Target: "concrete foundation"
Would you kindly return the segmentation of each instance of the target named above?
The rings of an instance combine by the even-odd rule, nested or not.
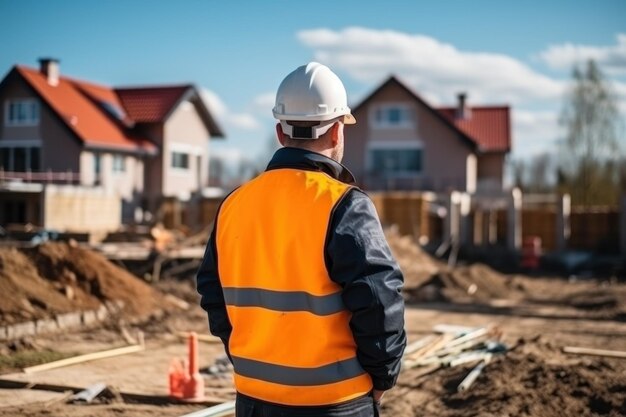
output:
[[[91,310],[87,311],[63,314],[57,316],[53,318],[31,321],[0,327],[0,340],[12,340],[30,336],[50,334],[70,329],[87,328],[105,320],[112,314],[110,310],[114,310],[117,314],[123,307],[123,302],[118,301],[108,303],[110,311],[103,305],[97,310]]]
[[[99,232],[115,231],[121,226],[122,218],[122,203],[120,197],[101,188],[70,186],[47,185],[43,192],[43,222],[45,228],[64,231]]]
[[[16,339],[24,337],[33,336],[36,334],[36,329],[35,322],[29,321],[31,322],[25,322],[10,326],[7,326],[7,339]]]
[[[57,321],[53,319],[44,319],[35,321],[36,333],[39,334],[52,333],[56,332],[59,328]]]

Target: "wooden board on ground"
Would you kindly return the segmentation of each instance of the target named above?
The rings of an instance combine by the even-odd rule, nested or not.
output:
[[[87,362],[56,369],[46,370],[32,374],[18,373],[2,376],[2,378],[25,382],[83,387],[102,382],[110,386],[114,386],[121,392],[128,392],[149,395],[165,395],[169,394],[168,379],[168,372],[171,358],[187,358],[187,343],[179,343],[162,346],[148,344],[147,349],[134,354],[103,359],[92,362]],[[216,344],[203,344],[199,346],[200,367],[209,365],[213,359],[223,352],[223,348]],[[230,381],[225,379],[225,386],[230,386]]]

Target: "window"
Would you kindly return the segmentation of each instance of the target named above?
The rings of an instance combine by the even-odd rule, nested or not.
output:
[[[10,166],[11,168],[11,148],[0,148],[0,168],[5,171],[11,171]]]
[[[376,128],[408,128],[413,126],[413,121],[412,112],[409,106],[401,104],[385,104],[379,106],[374,109],[372,117],[373,122],[372,125]]]
[[[101,172],[101,155],[98,153],[94,153],[94,172],[96,175],[96,176],[100,174]]]
[[[172,152],[171,155],[171,164],[172,168],[183,169],[188,169],[189,167],[189,154],[180,152]]]
[[[39,102],[33,99],[26,100],[17,100],[7,101],[5,105],[5,121],[7,126],[36,126],[39,122]]]
[[[13,159],[13,171],[18,172],[26,172],[26,150],[29,148],[14,148]]]
[[[41,169],[41,159],[40,155],[41,153],[40,148],[36,147],[31,147],[30,150],[29,161],[28,165],[30,166],[30,170],[34,172],[39,172]]]
[[[16,146],[12,147],[0,147],[0,168],[9,172],[25,172],[29,171],[34,172],[39,172],[41,168],[41,152],[39,147],[33,147]]]
[[[370,151],[371,153],[372,171],[377,173],[394,174],[419,174],[422,170],[422,149],[374,149]]]
[[[124,172],[125,170],[125,157],[122,155],[117,154],[119,155],[113,155],[113,172],[118,172],[116,173]]]

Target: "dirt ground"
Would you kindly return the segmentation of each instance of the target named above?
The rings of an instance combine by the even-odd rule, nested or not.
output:
[[[432,333],[436,324],[448,324],[476,327],[495,324],[503,331],[503,342],[511,349],[487,365],[470,390],[457,394],[456,387],[476,363],[440,369],[427,375],[422,367],[402,371],[396,387],[384,396],[383,415],[410,416],[626,416],[626,359],[563,354],[563,345],[626,351],[626,285],[613,282],[580,281],[572,282],[558,278],[534,278],[522,276],[504,276],[483,265],[467,266],[451,269],[423,253],[408,240],[392,236],[390,241],[406,275],[406,326],[410,343]],[[0,417],[9,416],[181,416],[204,407],[204,405],[163,404],[167,389],[167,376],[170,360],[174,357],[185,357],[186,343],[175,334],[181,331],[207,332],[206,314],[197,306],[198,299],[192,279],[180,281],[162,281],[150,289],[161,301],[166,293],[191,303],[189,310],[167,309],[138,323],[133,320],[134,314],[127,312],[98,328],[24,340],[3,347],[0,353],[8,357],[35,350],[71,354],[93,352],[125,345],[127,336],[139,329],[145,333],[146,351],[27,375],[20,372],[17,367],[0,367],[0,379],[81,387],[97,382],[103,382],[120,392],[146,395],[146,399],[123,402],[111,396],[89,405],[66,405],[67,394],[25,389],[0,389]],[[219,376],[204,375],[207,397],[217,402],[232,399],[234,395],[230,374]],[[200,343],[200,368],[209,367],[224,352],[219,344]],[[8,261],[0,257],[0,279]],[[61,271],[76,271],[77,267],[64,266]],[[44,269],[33,266],[40,278]]]

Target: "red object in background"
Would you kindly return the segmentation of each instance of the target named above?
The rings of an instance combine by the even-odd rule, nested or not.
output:
[[[169,371],[169,395],[185,401],[200,401],[204,399],[204,381],[199,372],[198,359],[198,344],[197,333],[191,332],[188,339],[189,357],[188,361],[181,360],[176,358],[171,361]]]
[[[523,239],[522,254],[521,267],[524,268],[534,270],[539,268],[539,264],[541,253],[541,238],[536,236],[529,236]]]

